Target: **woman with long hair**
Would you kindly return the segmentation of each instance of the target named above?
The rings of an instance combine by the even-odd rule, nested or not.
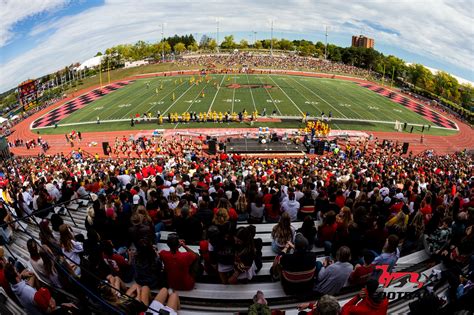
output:
[[[273,227],[271,235],[272,237],[272,249],[275,253],[280,254],[283,249],[286,245],[288,241],[294,242],[295,230],[291,223],[290,215],[286,212],[284,212],[281,217],[279,222]]]
[[[49,281],[51,285],[61,288],[63,287],[63,283],[61,281],[62,278],[60,277],[58,272],[54,264],[54,261],[52,260],[53,254],[49,248],[44,245],[40,248],[39,253],[40,259],[42,260],[44,268],[45,275]]]
[[[214,209],[214,213],[216,213],[219,209],[224,208],[227,210],[229,217],[229,219],[233,221],[237,221],[238,217],[238,215],[237,213],[228,199],[224,198],[220,198],[218,201],[216,208]]]
[[[425,226],[423,221],[424,217],[423,213],[417,211],[417,212],[408,226],[406,231],[406,235],[402,245],[401,254],[403,256],[408,254],[417,249],[421,246],[422,242],[422,237],[424,233]]]
[[[60,244],[63,254],[68,258],[68,262],[73,270],[74,270],[75,274],[79,276],[81,271],[80,270],[81,257],[80,255],[83,251],[83,243],[75,240],[70,225],[64,224],[59,227],[60,237]]]
[[[238,198],[236,204],[236,211],[238,216],[237,220],[238,222],[242,222],[247,221],[247,220],[249,216],[248,209],[248,205],[247,200],[245,194],[241,193]]]
[[[112,305],[118,308],[127,314],[131,314],[138,313],[139,309],[137,309],[137,305],[148,305],[150,298],[150,289],[146,286],[143,287],[137,284],[134,284],[128,289],[120,278],[110,275],[106,278],[108,283],[102,283],[99,287],[99,291],[103,299]],[[142,303],[134,303],[137,301]]]
[[[143,286],[145,285],[153,289],[159,287],[160,285],[162,269],[162,264],[157,253],[155,249],[150,241],[144,238],[137,242],[136,247],[136,254],[132,254],[130,259],[135,271],[135,280],[138,284]]]
[[[59,251],[60,247],[59,238],[57,240],[54,236],[49,226],[49,221],[46,219],[40,222],[39,227],[39,238],[41,242],[42,245],[46,245],[52,249],[54,251]]]
[[[214,224],[218,226],[224,225],[225,223],[229,222],[230,216],[229,218],[228,210],[225,208],[219,208],[215,214],[214,215],[212,222],[212,224]]]
[[[236,232],[234,239],[235,251],[234,270],[228,281],[232,284],[236,284],[238,280],[251,280],[256,273],[256,266],[254,261],[256,254],[255,246],[251,230],[247,227],[240,227]]]
[[[353,218],[352,213],[349,207],[343,206],[345,207],[342,207],[336,218],[337,227],[336,234],[337,241],[341,244],[346,244],[347,239],[349,235],[349,227],[352,223],[353,222]]]

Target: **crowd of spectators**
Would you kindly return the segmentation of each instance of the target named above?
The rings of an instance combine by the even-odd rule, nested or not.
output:
[[[139,146],[144,152],[136,152],[140,158],[67,158],[60,155],[37,158],[18,157],[0,162],[2,197],[6,204],[0,204],[0,222],[3,237],[8,241],[8,230],[18,228],[6,206],[12,207],[19,218],[34,214],[29,220],[38,220],[40,227],[40,245],[33,240],[27,242],[31,265],[42,280],[53,286],[67,289],[72,286],[70,276],[113,305],[127,311],[148,305],[152,313],[162,308],[173,314],[179,309],[179,298],[173,290],[192,290],[204,273],[209,281],[226,284],[246,283],[252,280],[262,268],[262,241],[256,233],[255,225],[264,222],[275,223],[271,233],[273,250],[276,256],[271,271],[272,278],[281,282],[286,293],[302,297],[313,295],[323,296],[317,305],[301,305],[301,309],[310,308],[316,314],[325,301],[330,305],[342,288],[349,285],[366,287],[340,311],[344,314],[355,314],[363,308],[384,314],[388,304],[372,279],[376,265],[386,265],[390,271],[401,256],[424,248],[435,262],[445,262],[452,289],[449,293],[450,301],[467,301],[473,292],[470,285],[472,279],[474,204],[472,159],[464,154],[403,156],[393,147],[374,146],[374,150],[366,150],[363,143],[342,148],[346,153],[307,158],[266,159],[223,154],[205,158],[197,148],[202,141],[184,137],[176,140],[143,140],[117,139],[114,148]],[[77,305],[57,304],[51,294],[33,282],[34,276],[17,265],[2,260],[0,282],[6,291],[33,314],[60,307],[74,309]],[[94,203],[87,209],[86,235],[76,234],[57,213],[48,216],[53,204],[90,194]],[[314,247],[323,248],[325,257],[316,259]],[[166,238],[167,250],[160,243],[163,231],[171,231]],[[265,305],[265,298],[257,294],[256,304]],[[292,225],[295,220],[305,221],[299,230]],[[151,290],[160,290],[154,301],[150,301]],[[464,272],[461,267],[471,261],[470,273]],[[149,153],[158,149],[160,154],[153,158]],[[253,225],[239,227],[239,221]],[[198,252],[187,245],[198,245]]]
[[[256,69],[260,68],[286,70],[301,70],[330,73],[343,73],[362,77],[366,78],[380,76],[374,72],[341,63],[336,63],[321,59],[294,55],[281,55],[270,57],[266,55],[247,53],[234,53],[232,54],[200,55],[185,57],[176,61],[179,66],[188,67],[194,66],[199,67],[205,66],[209,69],[212,69],[223,66],[227,69]]]

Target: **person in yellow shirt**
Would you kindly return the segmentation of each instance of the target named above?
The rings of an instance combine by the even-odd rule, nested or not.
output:
[[[162,125],[163,123],[163,116],[160,115],[159,119],[157,120],[159,120],[159,124]]]
[[[203,114],[200,112],[199,111],[198,120],[200,122],[204,121],[203,120]]]
[[[217,122],[217,118],[218,116],[216,111],[214,111],[213,114],[213,120],[216,124]]]
[[[234,112],[232,114],[232,121],[237,121],[237,114],[238,113]]]
[[[208,115],[205,111],[203,114],[203,122],[207,122],[208,118]]]
[[[219,122],[222,123],[223,121],[223,116],[222,112],[219,112],[218,115]]]

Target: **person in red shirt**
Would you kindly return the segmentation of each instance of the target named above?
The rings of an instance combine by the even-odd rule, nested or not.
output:
[[[345,205],[346,198],[344,196],[342,190],[338,190],[336,194],[336,197],[335,204],[340,207],[338,208],[343,208]]]
[[[365,288],[360,291],[357,295],[346,303],[343,307],[341,311],[341,315],[350,315],[367,314],[382,315],[387,314],[388,304],[388,298],[384,296],[383,292],[383,288],[379,288],[379,284],[377,280],[371,278],[367,283]]]
[[[422,202],[419,210],[424,216],[424,223],[426,226],[430,220],[432,216],[431,197],[432,196],[426,196],[424,200]]]
[[[191,290],[194,288],[195,280],[195,275],[191,274],[191,268],[195,262],[198,262],[199,255],[194,252],[185,244],[183,240],[179,240],[177,233],[172,233],[168,235],[167,244],[170,249],[169,251],[165,250],[160,251],[159,255],[164,265],[164,269],[167,274],[168,283],[169,287],[175,290]],[[179,247],[183,247],[187,252],[178,252]]]
[[[103,253],[103,259],[105,263],[109,266],[115,276],[119,276],[124,282],[130,282],[133,278],[133,274],[131,266],[127,260],[121,255],[114,252],[113,245],[111,241],[107,240],[108,241],[103,241],[102,245]]]
[[[317,242],[318,246],[324,246],[325,250],[325,254],[328,255],[331,253],[332,244],[334,241],[337,229],[336,216],[335,211],[330,211],[325,214],[323,219],[323,223],[318,230],[317,238]]]
[[[363,252],[364,264],[362,265],[357,264],[354,269],[349,278],[349,285],[364,285],[375,270],[375,266],[372,263],[375,257],[372,251],[366,250]]]

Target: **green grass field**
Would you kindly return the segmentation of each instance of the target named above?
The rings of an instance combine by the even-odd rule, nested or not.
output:
[[[174,77],[161,77],[139,80],[104,97],[75,112],[59,122],[60,127],[56,129],[42,129],[40,133],[61,133],[63,129],[72,130],[72,124],[81,123],[81,130],[99,131],[108,130],[122,130],[131,125],[127,122],[115,122],[94,124],[98,115],[102,121],[109,120],[129,119],[137,113],[142,114],[151,111],[155,117],[158,110],[165,116],[170,113],[220,111],[238,112],[245,110],[250,113],[256,110],[260,113],[265,109],[268,116],[274,111],[279,116],[293,116],[301,118],[303,113],[307,112],[312,116],[320,116],[322,111],[327,115],[330,111],[333,117],[345,120],[331,122],[332,129],[379,130],[393,130],[394,125],[381,122],[393,122],[397,120],[411,124],[431,124],[421,116],[390,100],[352,82],[332,79],[302,77],[285,75],[257,75],[237,74],[235,75],[211,75],[208,84],[205,80],[199,84],[190,84],[190,76]],[[449,134],[450,131],[431,129],[434,133]],[[226,86],[237,83],[241,88],[231,88]],[[202,127],[212,127],[214,124],[198,124]],[[294,127],[299,125],[295,120]],[[221,87],[216,89],[215,83]],[[366,120],[370,122],[362,122],[358,120]],[[152,129],[155,125],[144,129]],[[89,122],[93,124],[83,124]]]

